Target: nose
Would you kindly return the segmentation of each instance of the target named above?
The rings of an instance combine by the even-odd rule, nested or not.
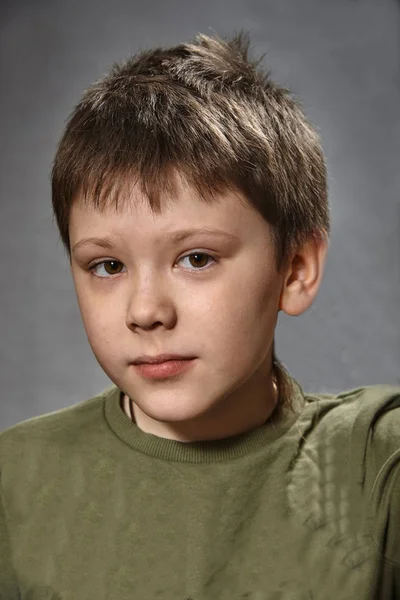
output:
[[[155,328],[160,324],[167,328],[172,328],[176,320],[176,316],[177,312],[174,300],[171,295],[166,293],[165,285],[161,284],[159,278],[151,277],[153,278],[146,278],[145,282],[134,287],[127,302],[126,313],[126,325],[131,329],[141,328],[146,330]]]

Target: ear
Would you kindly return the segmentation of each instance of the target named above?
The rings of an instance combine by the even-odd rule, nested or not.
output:
[[[305,244],[301,249],[296,251],[284,276],[279,304],[279,309],[292,316],[296,316],[301,314],[310,308],[316,297],[322,280],[328,249],[329,242],[326,236],[316,239],[312,239]]]

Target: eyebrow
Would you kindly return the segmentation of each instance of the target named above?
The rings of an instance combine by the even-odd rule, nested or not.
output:
[[[175,244],[179,243],[191,237],[198,235],[212,235],[220,237],[224,237],[233,241],[239,241],[239,238],[235,235],[219,229],[206,227],[201,229],[189,229],[173,231],[167,234],[167,239],[171,242]],[[73,252],[82,247],[93,245],[108,249],[113,249],[117,242],[117,238],[113,237],[106,237],[102,238],[98,237],[91,237],[89,238],[83,239],[76,243],[72,249]]]

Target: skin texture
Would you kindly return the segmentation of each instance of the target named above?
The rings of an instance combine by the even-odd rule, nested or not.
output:
[[[185,442],[226,438],[261,426],[273,413],[277,399],[271,376],[272,343],[279,310],[295,316],[307,310],[315,299],[321,282],[328,246],[328,241],[308,243],[295,254],[288,269],[280,274],[276,270],[270,227],[259,214],[231,192],[219,195],[211,205],[205,203],[177,176],[176,194],[160,215],[153,215],[136,185],[118,210],[108,208],[101,211],[83,205],[81,196],[76,197],[70,216],[70,241],[72,250],[79,241],[91,237],[115,236],[116,241],[111,250],[92,245],[71,251],[71,272],[87,337],[97,361],[111,380],[133,400],[135,421],[142,431],[161,437]],[[143,378],[131,363],[141,354],[157,355],[166,351],[194,355],[197,359],[189,371],[180,377],[156,381]],[[208,226],[229,232],[239,237],[236,242],[202,234],[177,244],[168,241],[167,232]],[[92,275],[87,268],[100,260],[119,262],[98,264]]]

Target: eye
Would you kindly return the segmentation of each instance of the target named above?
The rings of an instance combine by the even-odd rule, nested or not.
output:
[[[115,265],[121,265],[123,264],[119,261],[115,260],[108,260],[104,261],[101,261],[92,265],[88,269],[91,274],[92,275],[101,279],[106,279],[111,278],[99,274],[94,271],[99,267],[104,265],[104,266],[105,270],[108,275],[118,275],[119,273],[115,273],[114,268],[115,270]],[[111,272],[108,271],[105,267],[111,265]]]
[[[211,267],[206,267],[198,264],[199,262],[202,263],[204,262],[204,258],[202,257],[211,258],[215,264],[219,261],[207,253],[201,252],[196,252],[198,251],[191,253],[181,258],[179,262],[186,258],[195,257],[196,257],[196,260],[194,261],[197,267],[198,266],[201,268],[189,269],[193,271],[200,270],[205,270]],[[201,259],[197,260],[199,256],[200,258]]]
[[[120,271],[116,272],[116,268],[118,268],[118,265],[123,266],[121,262],[116,260],[106,260],[104,261],[100,261],[92,265],[88,269],[92,275],[101,279],[111,279],[113,275],[118,275]],[[195,268],[190,269],[188,270],[195,271],[202,271],[212,267],[203,265],[205,256],[207,262],[207,259],[211,259],[215,264],[219,262],[216,258],[206,253],[197,251],[186,255],[179,260],[180,263],[183,259],[188,259],[195,256],[194,262],[192,258],[191,261],[195,263]],[[102,265],[107,275],[100,275],[95,271]]]

